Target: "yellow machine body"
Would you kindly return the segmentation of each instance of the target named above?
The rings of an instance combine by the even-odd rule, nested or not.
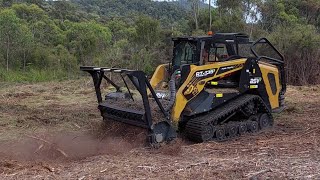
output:
[[[188,102],[197,97],[197,96],[205,87],[209,82],[215,79],[223,79],[223,77],[243,69],[244,64],[247,59],[242,58],[234,60],[223,62],[217,62],[204,65],[200,66],[192,65],[190,67],[190,72],[187,77],[187,78],[177,91],[176,96],[176,100],[174,105],[172,109],[171,118],[175,124],[178,124],[182,113],[185,109]],[[278,67],[261,61],[258,65],[259,65],[262,73],[262,77],[271,107],[273,109],[279,108],[279,95],[281,88],[279,73]],[[159,83],[165,81],[169,76],[167,72],[168,64],[160,64],[156,69],[150,81],[153,88],[159,85]],[[204,78],[197,78],[196,75],[197,72],[202,72],[204,71],[209,71],[215,75]],[[220,69],[226,68],[227,67],[234,67],[222,73],[218,73]],[[269,81],[268,75],[273,74],[275,78],[273,83]],[[272,92],[271,86],[276,86],[276,93]],[[249,85],[249,89],[255,89],[255,85]],[[218,94],[216,98],[223,97],[223,94]],[[211,84],[216,84],[218,83],[213,81]]]

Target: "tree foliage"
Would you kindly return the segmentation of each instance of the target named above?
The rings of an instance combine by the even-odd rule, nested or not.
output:
[[[266,31],[267,36],[271,38],[274,43],[280,48],[285,57],[286,62],[287,76],[286,76],[289,83],[298,85],[315,84],[320,83],[320,79],[319,77],[320,73],[319,69],[320,65],[320,51],[319,47],[320,43],[319,25],[317,21],[319,17],[320,7],[320,1],[308,0],[269,0],[260,6],[262,15],[262,17],[259,23],[261,28]]]
[[[3,64],[6,68],[7,71],[11,68],[19,67],[19,64],[22,62],[17,61],[21,55],[21,53],[26,53],[27,50],[29,46],[28,43],[31,43],[31,37],[30,32],[27,26],[22,20],[18,18],[13,10],[9,9],[6,9],[0,12],[0,41],[1,51],[0,51],[2,55],[1,59],[5,60]],[[24,58],[25,61],[25,55],[23,58]]]
[[[283,53],[286,57],[287,79],[291,84],[302,84],[319,83],[320,35],[320,0],[219,0],[211,1],[213,6],[209,7],[205,0],[182,0],[166,2],[161,2],[149,0],[63,0],[59,1],[49,0],[0,0],[0,79],[6,79],[8,72],[23,73],[18,79],[25,79],[27,73],[32,73],[36,75],[53,75],[54,77],[69,78],[79,73],[78,65],[95,65],[141,69],[151,74],[157,64],[169,61],[172,51],[171,37],[179,35],[205,35],[207,31],[211,30],[215,32],[238,32],[247,33],[252,39],[264,36],[268,37]],[[51,79],[49,78],[34,78],[38,79]]]
[[[68,43],[68,47],[71,52],[75,55],[78,60],[79,64],[92,64],[95,57],[100,55],[107,47],[111,40],[111,33],[109,29],[95,22],[86,22],[84,23],[68,23],[67,39]]]

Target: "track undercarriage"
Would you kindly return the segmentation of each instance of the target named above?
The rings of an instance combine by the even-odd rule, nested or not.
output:
[[[254,133],[272,126],[273,124],[273,118],[269,110],[263,101],[259,96],[246,94],[237,98],[226,103],[220,107],[204,115],[190,119],[187,123],[185,128],[185,132],[188,138],[192,140],[197,142],[216,141],[222,141],[239,136],[245,134],[249,132]]]

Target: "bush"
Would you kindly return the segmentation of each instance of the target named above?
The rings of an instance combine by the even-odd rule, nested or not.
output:
[[[311,25],[296,24],[291,26],[278,26],[269,36],[270,40],[278,47],[283,54],[285,58],[286,66],[286,75],[288,83],[298,85],[316,84],[320,83],[320,50],[319,48],[320,36],[317,32],[315,26]]]

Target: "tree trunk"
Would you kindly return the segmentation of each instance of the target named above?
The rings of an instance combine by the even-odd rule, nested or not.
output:
[[[10,46],[9,44],[10,40],[9,36],[7,36],[7,41],[6,56],[6,69],[8,73],[9,69],[9,58],[10,48],[9,50]]]
[[[211,6],[211,0],[209,0],[209,15],[210,19],[209,26],[209,31],[211,31],[212,25],[212,19]]]
[[[194,16],[196,28],[197,31],[199,29],[198,20],[198,8],[199,10],[198,5],[198,0],[194,0],[196,1],[193,1],[194,11]]]
[[[195,12],[194,17],[195,15],[195,20],[196,30],[198,30],[199,29],[198,24],[197,14]]]
[[[23,68],[25,72],[26,70],[26,51],[24,48],[23,53]]]
[[[250,40],[252,37],[254,25],[254,22],[251,22],[250,32],[249,37]]]

